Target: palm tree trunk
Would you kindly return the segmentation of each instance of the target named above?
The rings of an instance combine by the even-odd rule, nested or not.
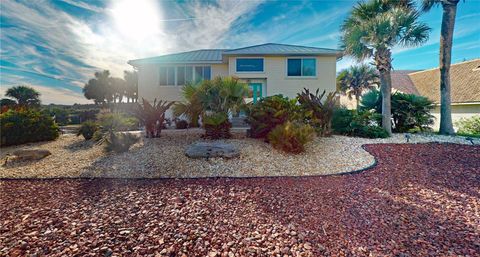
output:
[[[380,90],[382,98],[382,126],[387,132],[390,136],[392,135],[391,116],[392,118],[391,111],[391,65],[391,54],[390,50],[386,49],[379,49],[375,54],[375,62],[380,75],[381,90]]]
[[[458,0],[453,0],[455,1],[442,2],[443,10],[440,44],[440,58],[439,62],[440,66],[440,128],[439,130],[440,134],[451,135],[455,133],[453,126],[451,114],[451,90],[450,75],[451,55],[456,12]]]
[[[382,126],[388,133],[390,135],[392,134],[391,121],[391,83],[390,70],[383,70],[385,71],[380,71],[381,90],[382,100]]]

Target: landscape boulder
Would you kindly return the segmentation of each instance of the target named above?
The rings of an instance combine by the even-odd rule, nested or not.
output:
[[[10,159],[8,160],[20,161],[24,161],[39,160],[44,158],[47,156],[51,155],[51,151],[44,149],[23,149],[21,150],[17,150],[13,152],[13,156],[7,159]]]
[[[214,157],[231,158],[237,157],[241,154],[234,145],[226,143],[220,142],[198,142],[188,146],[185,153],[187,157],[194,158],[216,158]]]

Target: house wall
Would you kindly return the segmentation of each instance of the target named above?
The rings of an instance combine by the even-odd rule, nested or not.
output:
[[[336,57],[333,56],[329,57],[322,56],[316,57],[317,61],[316,66],[316,72],[317,76],[312,78],[304,77],[296,77],[298,78],[287,77],[286,70],[287,57],[267,56],[264,59],[264,72],[248,73],[243,72],[239,73],[236,72],[236,57],[229,57],[228,66],[229,74],[243,79],[253,79],[252,82],[261,80],[265,80],[265,95],[268,96],[278,94],[282,94],[289,97],[294,97],[305,88],[312,90],[310,91],[320,88],[320,91],[326,90],[328,92],[332,92],[336,90]]]
[[[311,78],[289,78],[286,74],[286,67],[287,57],[265,57],[264,66],[265,73],[236,73],[236,62],[234,57],[229,57],[229,64],[196,64],[194,65],[211,66],[211,78],[219,76],[223,77],[230,76],[235,76],[251,82],[259,82],[264,83],[263,92],[265,96],[280,94],[293,98],[305,88],[312,90],[320,89],[320,91],[327,90],[327,92],[332,92],[336,90],[335,82],[336,74],[336,57],[317,57],[316,70],[317,77]],[[138,91],[139,99],[145,98],[147,100],[152,102],[156,99],[170,101],[182,101],[181,90],[182,86],[160,86],[159,83],[159,64],[147,64],[138,67]],[[165,116],[171,118],[171,113],[169,110]]]
[[[150,101],[152,101],[156,98],[160,100],[175,101],[182,101],[181,90],[182,86],[159,86],[159,69],[160,65],[156,64],[150,64],[138,67],[138,89],[139,99],[144,98]],[[211,74],[212,78],[218,76],[228,76],[228,64],[197,64],[200,65],[207,66],[211,66]]]
[[[457,130],[457,127],[455,125],[456,122],[463,118],[469,118],[475,115],[480,115],[480,103],[476,103],[474,104],[466,104],[452,105],[452,122],[453,120],[455,130]],[[433,126],[434,131],[435,130],[439,130],[440,122],[440,106],[436,106],[432,111],[432,115],[436,116],[435,117],[435,122]]]

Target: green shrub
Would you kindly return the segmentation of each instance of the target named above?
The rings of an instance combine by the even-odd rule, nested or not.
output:
[[[364,126],[359,129],[355,132],[355,136],[367,138],[385,138],[389,137],[389,136],[386,130],[379,126],[373,125],[367,125],[369,126]]]
[[[244,100],[248,93],[248,85],[240,82],[238,78],[226,77],[227,78],[217,77],[212,80],[204,80],[200,86],[198,96],[202,106],[203,120],[205,131],[205,137],[214,139],[227,137],[231,136],[230,131],[231,125],[228,119],[228,113],[237,113],[242,105]]]
[[[468,118],[463,118],[456,122],[455,124],[458,128],[458,129],[457,133],[462,134],[469,135],[473,135],[480,136],[480,115],[478,115]]]
[[[228,115],[224,113],[214,113],[209,115],[204,115],[202,119],[205,131],[205,138],[212,139],[230,138],[231,136],[230,130],[232,126],[228,119]]]
[[[175,124],[176,129],[187,129],[189,125],[187,121],[185,120],[177,120],[176,119]]]
[[[139,137],[129,133],[125,133],[119,132],[117,133],[113,132],[109,132],[105,138],[105,151],[110,152],[114,151],[112,152],[120,153],[128,151],[132,145],[139,141]]]
[[[315,134],[315,131],[310,125],[306,124],[299,123],[287,121],[284,124],[278,125],[268,134],[268,139],[274,148],[282,150],[286,152],[291,153],[297,154],[305,151],[305,144],[312,140]]]
[[[336,134],[341,134],[341,135],[362,137],[371,138],[384,138],[388,137],[388,133],[381,127],[379,126],[381,118],[381,115],[376,113],[373,111],[361,111],[349,110],[343,107],[335,109],[332,121],[332,128]]]
[[[325,101],[321,100],[326,93],[326,90],[319,96],[319,89],[316,90],[315,94],[311,93],[308,89],[304,88],[304,91],[298,94],[297,98],[300,106],[304,121],[314,127],[316,131],[319,136],[327,136],[331,134],[331,124],[332,118],[336,103],[335,93],[333,92],[329,93],[326,97]]]
[[[98,129],[98,124],[95,122],[91,121],[87,121],[83,123],[77,132],[77,136],[83,135],[81,136],[83,136],[85,140],[89,140],[93,138],[94,134]]]
[[[115,112],[101,111],[97,116],[98,123],[103,133],[112,130],[117,131],[121,131],[134,130],[138,129],[138,121],[135,117],[129,116],[123,113]]]
[[[0,122],[1,126],[0,135],[1,140],[0,143],[1,146],[15,145],[32,142],[53,140],[59,137],[59,129],[52,118],[47,114],[34,109],[20,109],[16,110],[10,109],[7,112],[0,114]]]
[[[434,117],[430,112],[433,108],[433,102],[425,97],[412,94],[408,94],[397,92],[392,94],[391,98],[393,125],[393,131],[399,133],[414,131],[422,131],[431,130],[430,127],[434,122]],[[360,110],[374,110],[378,113],[381,113],[381,101],[380,92],[377,90],[372,90],[363,95]]]
[[[97,142],[102,140],[104,138],[105,134],[106,133],[101,131],[103,130],[97,129],[93,134],[92,140],[93,139],[94,141],[98,141]]]
[[[296,119],[298,114],[298,106],[296,106],[296,99],[289,100],[288,98],[281,95],[276,95],[272,96],[266,97],[256,103],[249,105],[246,111],[247,116],[245,121],[250,125],[249,136],[255,138],[266,138],[269,132],[273,130],[278,125],[284,124],[287,121]]]

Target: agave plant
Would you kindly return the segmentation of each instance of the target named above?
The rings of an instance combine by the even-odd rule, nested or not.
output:
[[[154,100],[153,105],[149,102],[142,98],[143,105],[138,104],[135,113],[138,119],[142,121],[145,126],[145,132],[147,137],[155,138],[160,136],[162,125],[165,120],[165,112],[176,102],[161,101],[161,100],[157,102],[157,99]]]
[[[319,96],[319,89],[316,90],[315,94],[311,93],[308,89],[304,88],[304,91],[298,94],[297,98],[300,105],[304,113],[304,117],[308,123],[314,127],[320,136],[327,136],[331,134],[331,123],[336,103],[335,93],[333,92],[329,93],[326,97],[325,101],[322,100],[326,93],[326,90]]]

